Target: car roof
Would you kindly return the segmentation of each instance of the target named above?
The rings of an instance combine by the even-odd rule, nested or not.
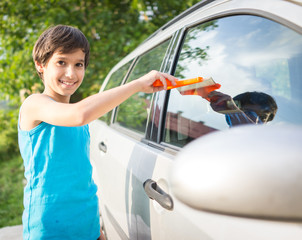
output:
[[[115,71],[126,63],[145,52],[153,48],[162,42],[172,37],[173,33],[185,27],[193,26],[199,23],[226,16],[245,14],[252,14],[268,18],[287,26],[302,34],[302,0],[224,0],[205,0],[196,4],[171,20],[160,28],[144,41],[133,51],[124,58],[117,64],[116,64],[108,75],[107,78]]]

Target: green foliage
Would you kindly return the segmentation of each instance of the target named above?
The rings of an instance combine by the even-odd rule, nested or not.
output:
[[[23,201],[22,203],[23,195],[23,172],[24,172],[22,160],[21,156],[16,156],[18,157],[11,158],[10,161],[0,161],[0,228],[6,226],[18,225],[21,224],[21,218],[23,210]]]
[[[22,99],[32,93],[43,90],[43,85],[35,71],[31,53],[35,42],[43,31],[50,26],[61,24],[71,25],[80,29],[86,36],[91,46],[90,64],[86,72],[85,79],[81,87],[72,98],[73,103],[91,94],[98,92],[103,80],[108,72],[118,61],[132,50],[153,32],[172,18],[194,4],[198,0],[184,1],[169,0],[165,1],[127,0],[123,1],[113,0],[92,1],[70,0],[59,1],[55,0],[1,0],[0,5],[0,75],[0,100],[5,99],[16,106],[20,106]],[[16,143],[16,134],[17,108],[1,115],[0,133],[8,144],[7,151],[12,152],[13,141]]]
[[[124,126],[130,128],[139,132],[144,132],[145,130],[146,123],[147,119],[147,112],[146,110],[148,106],[146,99],[150,99],[150,94],[139,93],[134,95],[125,101],[125,104],[122,104],[118,109],[117,122]]]
[[[129,62],[123,66],[116,71],[111,75],[110,80],[106,85],[105,89],[104,89],[105,91],[112,88],[119,86],[123,80],[131,64],[131,62]],[[103,115],[100,119],[108,124],[110,123],[112,115],[112,111],[109,112]]]
[[[87,70],[85,80],[79,91],[74,97],[74,101],[78,100],[92,93],[97,92],[104,78],[109,71],[118,61],[132,50],[149,35],[172,18],[198,1],[194,0],[188,1],[175,0],[159,1],[127,0],[123,1],[113,0],[94,1],[66,0],[62,1],[54,0],[43,1],[39,0],[1,0],[0,5],[0,71],[1,75],[0,84],[0,88],[6,97],[9,96],[10,100],[19,101],[19,91],[22,89],[29,89],[28,93],[32,92],[31,87],[37,83],[41,84],[41,80],[37,76],[31,56],[33,46],[38,37],[44,30],[50,26],[60,24],[71,25],[77,27],[85,34],[89,41],[91,46],[91,54],[90,65]]]
[[[16,106],[20,106],[22,97],[25,97],[34,92],[43,90],[43,86],[35,70],[31,55],[34,43],[43,31],[50,26],[60,24],[72,25],[81,29],[88,39],[91,46],[91,54],[90,65],[86,72],[85,81],[71,101],[76,101],[98,91],[107,73],[118,61],[132,50],[149,35],[159,27],[197,1],[143,1],[139,0],[113,1],[92,1],[68,0],[62,1],[54,0],[50,1],[30,0],[1,0],[0,5],[0,90],[1,88],[0,99],[6,99]],[[1,138],[0,145],[1,159],[17,152],[17,108],[1,112],[0,134]]]
[[[140,132],[144,133],[146,127],[149,108],[150,108],[150,101],[153,94],[147,94],[140,92],[132,96],[119,106],[118,110],[117,119],[118,123],[124,126]],[[137,61],[135,66],[127,80],[129,82],[134,80],[147,73],[152,70],[160,70],[161,63],[164,57],[164,55],[168,47],[169,41],[167,41],[141,56]]]
[[[14,109],[8,109],[4,110],[0,110],[0,120],[1,118],[0,125],[0,162],[6,161],[10,160],[12,156],[14,156],[19,152],[18,150],[17,129],[17,116],[18,112]]]
[[[186,41],[183,43],[182,50],[179,57],[178,64],[175,74],[176,77],[180,78],[184,78],[184,76],[182,72],[186,71],[188,65],[191,61],[195,61],[199,63],[199,65],[203,65],[201,64],[206,60],[208,60],[209,55],[208,57],[209,46],[207,46],[203,49],[199,47],[192,47],[192,42],[194,42],[197,38],[198,40],[198,34],[214,29],[218,27],[217,22],[217,20],[214,20],[200,25],[194,28],[187,32],[186,37]]]
[[[19,189],[21,181],[20,172],[24,170],[20,166],[21,158],[14,158],[18,153],[17,126],[18,110],[21,103],[29,94],[43,91],[43,85],[35,70],[31,54],[35,42],[43,31],[49,27],[59,24],[71,25],[78,28],[86,35],[91,47],[90,63],[85,75],[85,79],[81,87],[72,98],[73,103],[89,95],[98,91],[106,75],[115,64],[158,28],[163,25],[169,20],[198,1],[194,0],[183,1],[168,0],[164,1],[158,0],[153,1],[139,0],[105,0],[93,1],[71,0],[0,0],[0,7],[0,141],[0,187],[0,227],[8,225],[21,223],[22,201],[22,196]],[[1,109],[2,100],[8,101],[12,108]]]

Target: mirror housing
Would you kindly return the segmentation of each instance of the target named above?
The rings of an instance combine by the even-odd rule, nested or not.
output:
[[[176,161],[172,169],[170,182],[173,194],[182,202],[191,207],[200,210],[246,217],[280,220],[302,221],[302,126],[285,126],[281,125],[275,126],[264,125],[260,126],[251,125],[237,127],[223,131],[212,133],[195,140],[183,148],[176,157]]]

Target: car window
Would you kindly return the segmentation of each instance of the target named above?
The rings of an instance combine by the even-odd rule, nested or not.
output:
[[[258,16],[243,15],[227,17],[208,22],[188,29],[182,47],[176,69],[175,76],[181,79],[194,78],[198,76],[203,77],[205,81],[190,86],[171,90],[168,103],[163,141],[181,147],[198,137],[214,131],[226,129],[244,124],[302,124],[302,38],[300,34],[280,24]]]
[[[129,68],[130,68],[131,62],[128,62],[112,74],[105,88],[104,87],[104,91],[118,86],[121,85],[122,82],[124,78],[127,73]],[[100,120],[104,121],[108,124],[110,123],[111,119],[112,111],[110,111],[102,116],[101,118],[100,116]]]
[[[130,129],[140,133],[144,133],[145,131],[147,119],[149,111],[152,94],[147,94],[140,92],[131,97],[120,105],[117,112],[116,123],[122,126]],[[133,70],[132,71],[129,76],[127,82],[134,80],[142,76],[152,70],[159,70],[169,43],[169,40],[164,42],[151,50],[140,57],[138,59]]]

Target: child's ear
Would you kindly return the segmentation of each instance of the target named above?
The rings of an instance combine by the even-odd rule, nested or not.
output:
[[[35,62],[35,66],[38,72],[43,73],[43,65],[40,63],[36,61]]]

